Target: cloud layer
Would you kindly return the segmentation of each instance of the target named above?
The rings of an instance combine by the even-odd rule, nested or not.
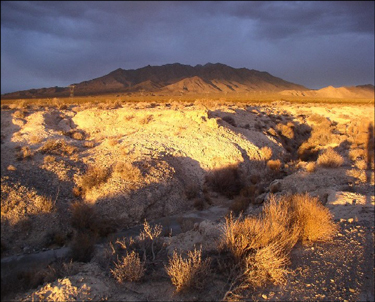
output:
[[[134,69],[150,65],[159,65],[178,62],[191,65],[220,62],[237,68],[244,67],[268,72],[283,79],[312,88],[319,88],[330,85],[345,86],[374,83],[374,2],[323,2],[253,1],[237,2],[156,2],[122,1],[82,2],[78,1],[48,2],[13,2],[1,1],[1,93],[34,88],[57,86],[65,86],[104,75],[118,68]]]

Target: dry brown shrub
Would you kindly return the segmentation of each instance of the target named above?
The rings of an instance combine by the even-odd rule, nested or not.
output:
[[[260,149],[261,156],[263,160],[267,161],[272,157],[272,153],[273,153],[271,148],[267,146],[265,146]]]
[[[358,149],[353,149],[349,151],[349,156],[350,160],[355,161],[359,158],[365,158],[365,150],[361,149],[356,148]]]
[[[267,167],[272,170],[275,171],[279,171],[282,165],[281,161],[278,159],[274,160],[269,160],[267,163]]]
[[[361,147],[365,146],[369,139],[369,134],[371,131],[372,126],[373,128],[372,122],[368,121],[364,121],[360,120],[362,121],[352,121],[348,126],[346,130],[346,134],[347,134],[349,138],[348,139],[353,145],[354,146],[361,146]]]
[[[196,210],[202,211],[204,209],[205,203],[205,199],[203,198],[197,197],[199,198],[195,198],[193,202],[193,205]]]
[[[48,139],[43,146],[39,149],[41,153],[45,154],[45,153],[49,154],[62,155],[71,155],[79,150],[78,149],[78,148],[74,146],[67,144],[65,140],[59,139],[60,140],[54,139]]]
[[[96,225],[98,222],[98,218],[99,218],[93,206],[82,202],[76,202],[72,204],[70,208],[71,212],[71,217],[70,222],[72,227],[81,232],[86,231],[91,231],[95,232],[97,228]]]
[[[140,233],[139,236],[139,240],[141,245],[144,252],[144,256],[151,253],[152,257],[152,261],[155,261],[156,257],[155,250],[155,243],[157,246],[157,238],[162,234],[163,228],[161,224],[156,224],[152,226],[151,227],[145,218],[143,225],[143,229]]]
[[[19,119],[25,118],[26,114],[27,113],[23,110],[18,110],[14,112],[13,115],[14,118],[21,118]]]
[[[34,135],[32,136],[31,136],[29,140],[31,144],[38,144],[42,142],[43,141],[43,137],[35,135]]]
[[[190,200],[196,198],[199,194],[200,189],[198,185],[196,184],[188,184],[190,185],[186,185],[184,192],[188,200]]]
[[[293,219],[293,223],[300,228],[300,238],[303,242],[326,241],[332,239],[337,229],[337,227],[333,221],[332,216],[328,208],[327,208],[322,205],[317,197],[312,197],[306,193],[304,194],[297,194],[292,196]]]
[[[330,126],[331,124],[331,122],[325,117],[318,114],[312,114],[308,119],[309,121],[315,123],[313,124],[318,124],[324,126]]]
[[[84,140],[85,138],[85,137],[84,133],[83,133],[79,131],[74,131],[71,135],[72,138],[76,140]]]
[[[354,168],[355,169],[348,170],[346,171],[346,175],[352,177],[357,181],[359,181],[363,183],[366,183],[367,180],[366,171]],[[375,173],[371,173],[372,175]]]
[[[211,172],[206,176],[206,180],[210,187],[215,191],[229,198],[233,198],[234,196],[239,194],[239,193],[243,187],[243,181],[242,181],[239,169],[237,165],[232,165],[227,167],[215,170]]]
[[[165,268],[168,275],[170,276],[172,284],[176,287],[176,292],[178,292],[192,288],[199,289],[203,289],[206,281],[209,274],[209,268],[211,260],[208,258],[202,261],[201,254],[201,250],[194,249],[194,251],[189,251],[187,259],[185,259],[175,251],[173,253],[173,257],[169,259],[169,263]]]
[[[122,259],[115,263],[115,268],[111,270],[111,273],[116,280],[120,283],[126,281],[130,281],[132,282],[141,280],[144,275],[145,271],[145,262],[141,261],[138,253],[134,251],[127,255],[122,257]]]
[[[17,151],[16,155],[16,159],[20,161],[24,159],[30,159],[32,158],[34,154],[31,150],[29,146],[23,146]]]
[[[151,114],[147,115],[141,118],[139,121],[140,124],[143,125],[149,124],[154,118],[153,119],[153,115],[149,115]]]
[[[316,163],[314,162],[308,162],[305,167],[305,169],[307,172],[311,172],[310,173],[315,171],[316,169]]]
[[[52,163],[56,161],[56,157],[50,155],[46,155],[48,156],[45,156],[43,162],[44,160],[44,164]]]
[[[37,208],[39,213],[50,213],[54,211],[55,209],[55,200],[54,202],[51,198],[43,197],[35,200],[35,205]]]
[[[119,142],[118,139],[112,138],[108,140],[108,142],[109,146],[113,147],[117,145],[118,145]]]
[[[126,116],[123,118],[127,121],[131,121],[130,120],[134,119],[134,115],[128,115],[130,116]]]
[[[235,266],[231,268],[232,274],[229,289],[225,294],[223,300],[234,300],[243,299],[243,291],[265,286],[268,281],[278,285],[285,282],[285,277],[288,272],[287,267],[290,261],[288,255],[299,239],[304,243],[309,242],[331,240],[336,230],[336,226],[328,209],[323,206],[317,198],[310,197],[307,193],[287,196],[277,198],[273,194],[257,217],[250,217],[234,219],[232,215],[228,216],[222,230],[222,240],[220,248],[230,252],[234,260]]]
[[[254,174],[250,176],[249,179],[252,184],[256,184],[260,182],[261,178],[260,178],[259,174]]]
[[[93,141],[85,141],[83,145],[84,147],[89,148],[93,148],[95,146],[95,142]]]
[[[247,186],[246,186],[241,189],[240,194],[241,196],[246,197],[253,198],[258,193],[258,189],[256,185],[252,184]]]
[[[359,160],[355,162],[355,166],[359,169],[362,170],[366,170],[368,166],[366,161],[364,160]]]
[[[335,151],[334,150],[333,148],[329,147],[321,154],[319,156],[317,160],[317,164],[320,166],[331,168],[336,167],[340,167],[344,162],[344,160],[342,156]]]
[[[238,287],[233,290],[226,293],[225,300],[230,297],[233,298],[240,298],[241,289],[242,290],[250,288],[254,289],[266,286],[269,281],[276,285],[285,283],[288,271],[287,266],[290,262],[290,259],[283,249],[284,248],[275,242],[257,250],[246,257],[243,261],[243,272],[237,277]]]
[[[116,163],[113,169],[114,176],[115,175],[119,176],[123,179],[132,184],[141,182],[143,178],[142,174],[139,168],[130,163],[126,162],[120,162]]]
[[[279,133],[281,135],[289,139],[293,139],[294,137],[294,124],[292,123],[288,123],[287,125],[279,123],[278,125],[277,123],[276,129]]]
[[[242,212],[246,211],[249,205],[251,200],[250,198],[245,196],[239,195],[240,196],[236,196],[230,206],[229,209],[234,212],[235,215],[239,215]]]
[[[78,231],[80,232],[76,232],[71,243],[71,256],[74,261],[89,262],[91,259],[95,250],[95,246],[96,238],[95,234],[94,234],[90,232],[84,232]]]
[[[106,100],[105,102],[98,104],[98,107],[96,108],[103,110],[111,110],[115,109],[122,108],[122,105],[120,101],[118,100],[113,100],[115,101],[110,100]]]
[[[80,185],[83,191],[86,191],[107,181],[107,180],[110,176],[110,172],[109,169],[95,166],[89,166],[85,174],[82,176]]]

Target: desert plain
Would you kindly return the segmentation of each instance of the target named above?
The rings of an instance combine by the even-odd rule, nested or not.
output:
[[[374,301],[374,102],[331,102],[322,100],[294,101],[285,97],[281,100],[252,101],[202,98],[190,101],[173,99],[161,101],[145,100],[129,101],[114,96],[102,102],[67,102],[57,99],[47,101],[15,100],[1,103],[1,283],[2,300],[23,301],[91,300],[98,301],[174,301],[267,300]],[[319,224],[320,217],[316,217],[316,228],[334,227],[327,238],[297,240],[284,251],[282,259],[270,257],[261,265],[256,260],[265,246],[245,250],[246,257],[253,256],[257,265],[243,268],[227,245],[230,227],[249,219],[265,218],[271,201],[283,200],[285,196],[304,196],[318,202],[332,224]],[[173,269],[194,276],[193,280],[182,283],[183,276],[168,274]],[[256,275],[245,275],[246,268]],[[261,278],[258,285],[250,278]]]

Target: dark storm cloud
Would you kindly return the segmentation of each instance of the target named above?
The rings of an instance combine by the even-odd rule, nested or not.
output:
[[[228,1],[180,2],[101,1],[97,2],[64,1],[60,2],[13,2],[1,1],[1,93],[25,89],[55,86],[63,86],[101,76],[119,67],[126,69],[138,68],[148,65],[158,65],[177,62],[192,65],[219,62],[233,66],[267,71],[274,75],[311,88],[318,88],[329,85],[340,86],[374,83],[374,2],[319,2],[258,1],[232,2]]]
[[[244,2],[240,3],[234,7],[232,11],[234,15],[240,18],[246,18],[254,20],[257,25],[255,31],[259,37],[281,39],[294,36],[317,35],[326,35],[346,33],[374,33],[374,3],[356,1],[332,2],[322,1],[304,2],[306,1],[296,2],[281,1],[275,2],[270,1],[268,2],[259,2],[255,3],[251,6]]]

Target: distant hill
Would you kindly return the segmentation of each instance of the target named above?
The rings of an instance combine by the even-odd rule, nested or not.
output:
[[[119,68],[104,76],[79,83],[74,84],[74,95],[94,95],[110,93],[120,93],[147,92],[177,95],[193,93],[244,93],[256,91],[277,92],[288,90],[304,91],[309,89],[303,86],[289,82],[265,72],[243,68],[235,68],[219,63],[193,66],[176,63],[159,66],[148,66],[138,69],[126,70]],[[3,98],[59,97],[69,96],[70,92],[70,87],[53,87],[49,88],[33,89],[15,92],[2,95]]]
[[[308,97],[315,97],[338,98],[374,98],[374,85],[370,84],[363,85],[344,87],[340,87],[336,88],[332,86],[330,86],[317,90],[305,90],[301,91],[295,90],[289,90],[281,91],[280,94],[284,95],[288,95]]]

